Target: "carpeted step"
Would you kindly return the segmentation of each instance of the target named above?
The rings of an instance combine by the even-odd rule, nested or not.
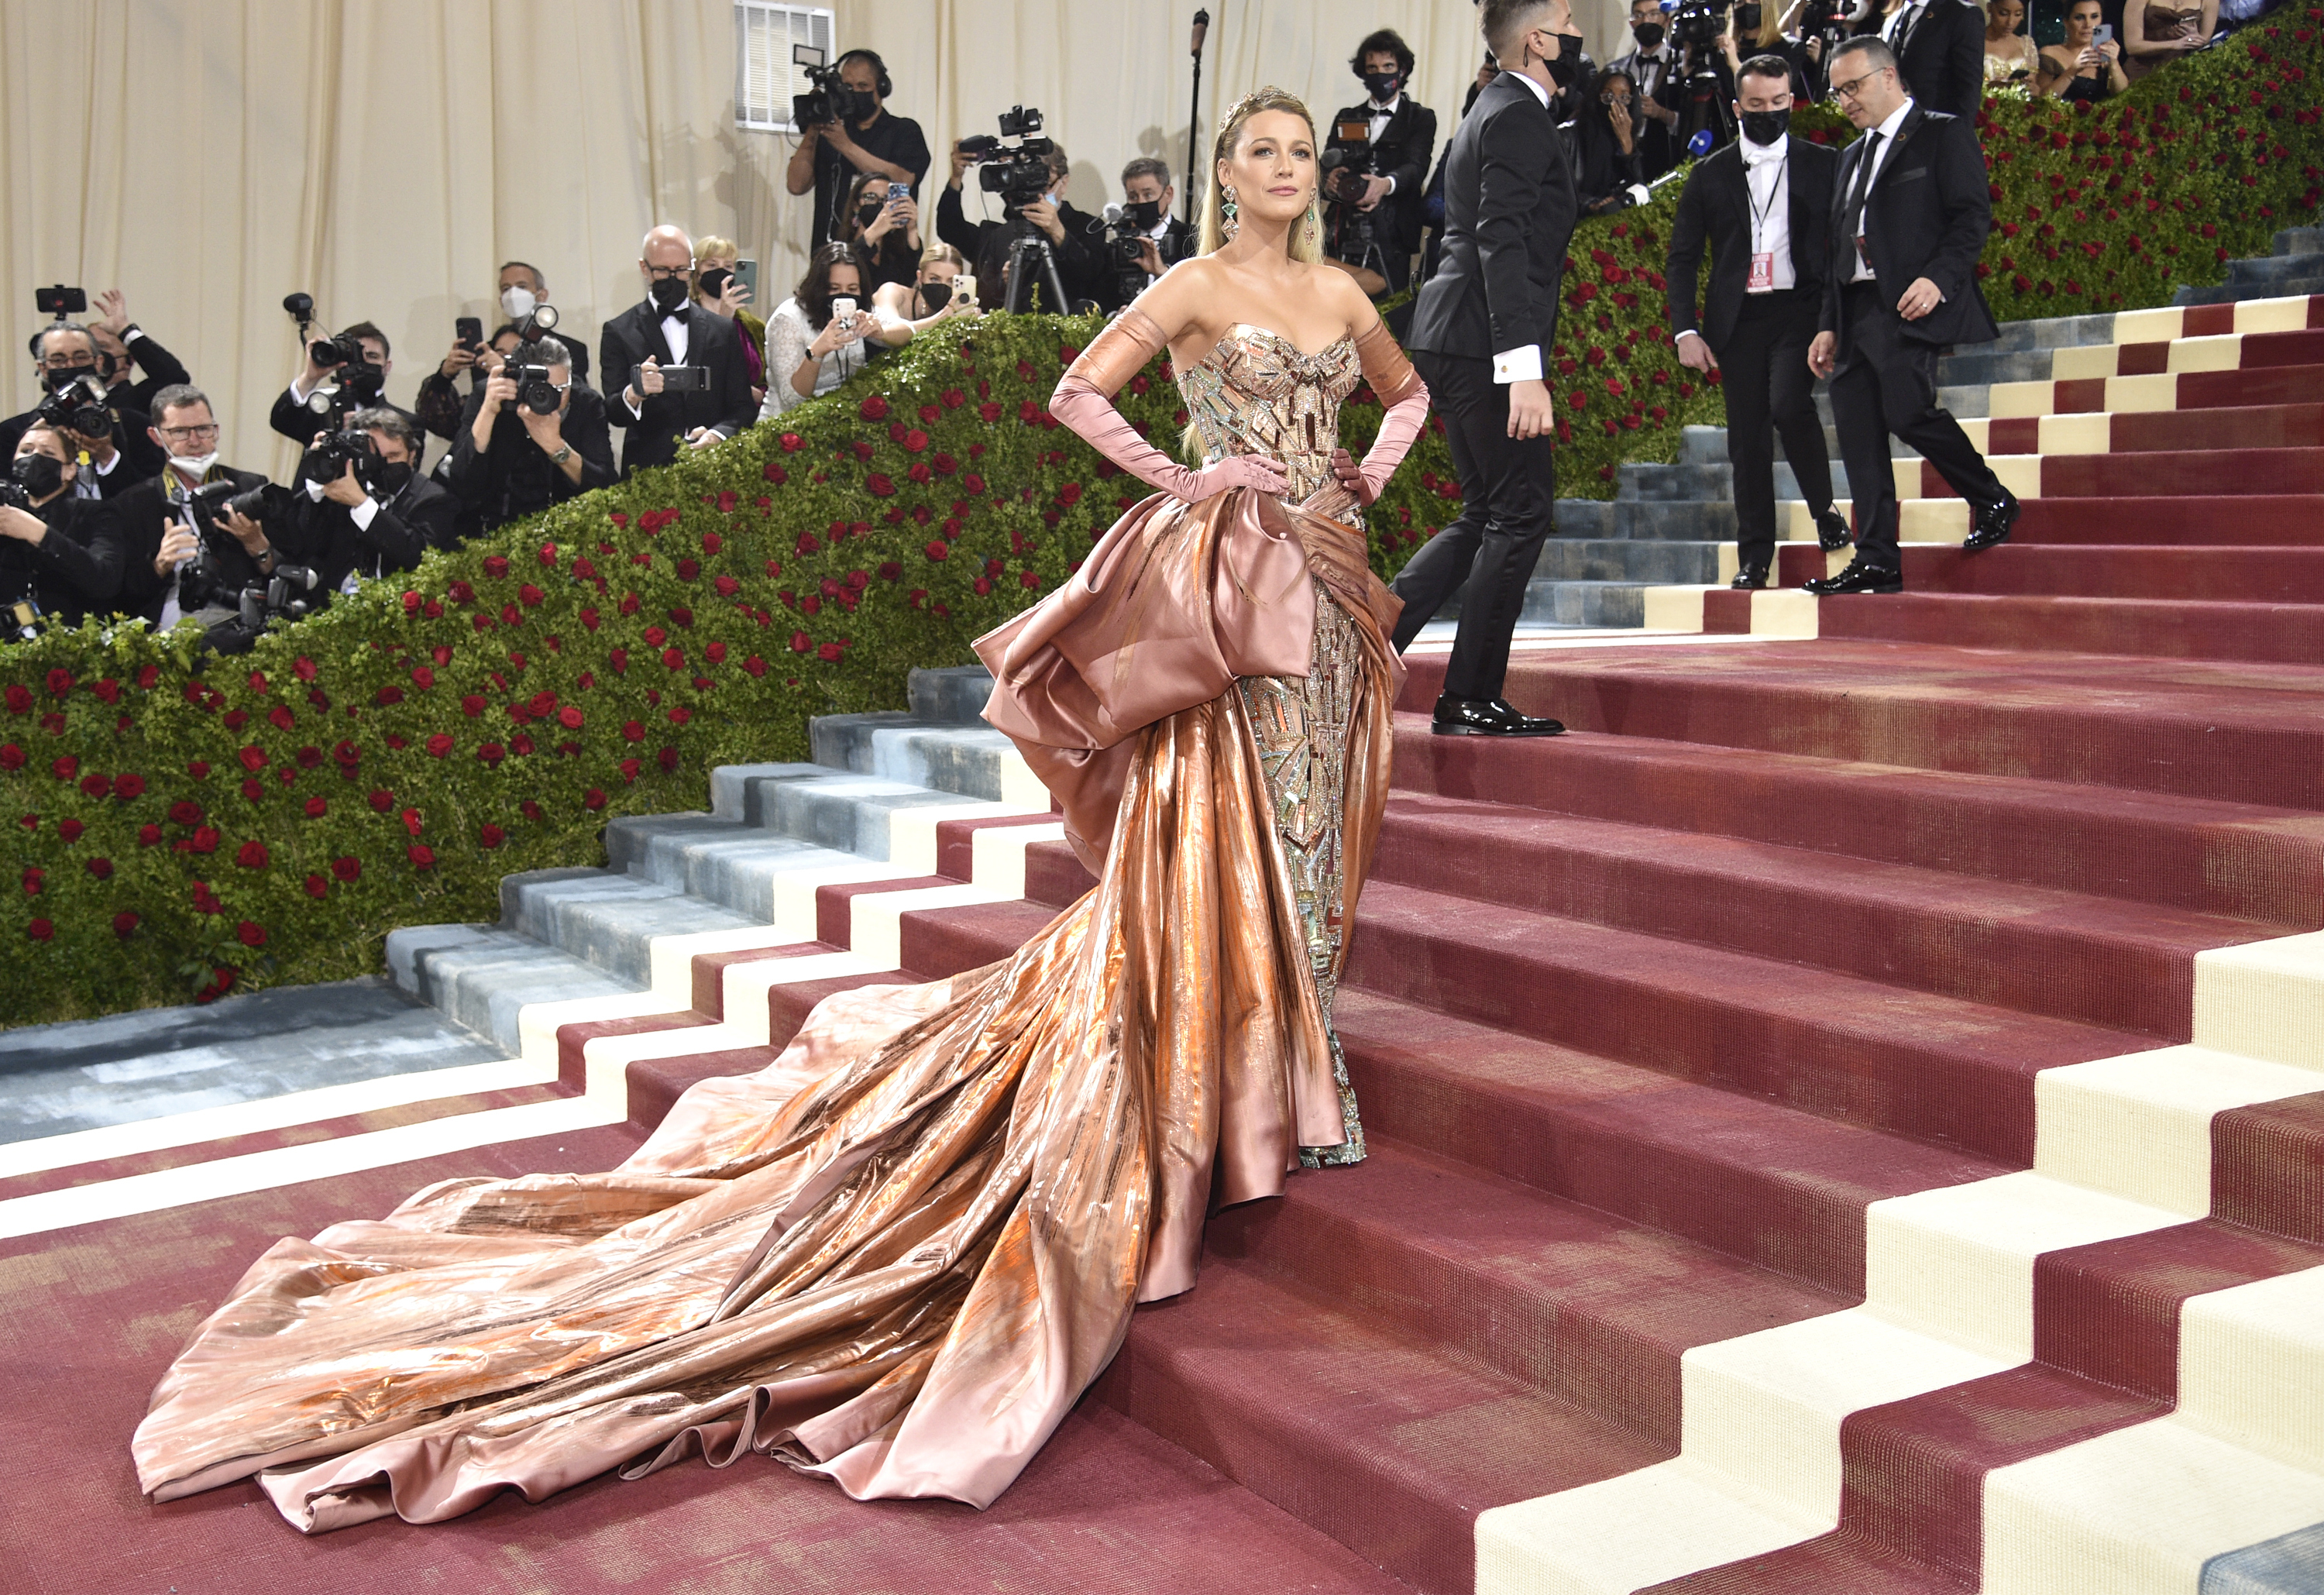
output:
[[[2271,926],[1801,849],[1769,842],[1702,834],[1402,792],[1390,798],[1371,878],[1460,899],[1740,952],[1923,991],[2182,1041],[2191,1034],[2192,960],[2198,951],[2271,936]]]
[[[2312,447],[2324,444],[2324,403],[2311,401],[2181,409],[2175,410],[2017,418],[1992,420],[1966,429],[1985,454],[2138,453],[2212,449]]]
[[[2178,545],[2216,547],[2324,545],[2324,494],[2275,495],[2207,495],[2198,496],[2149,496],[2132,508],[2104,499],[2045,497],[2023,501],[2023,512],[2013,531],[2012,544]]]
[[[2154,599],[1915,594],[1827,598],[1818,611],[1819,635],[1832,639],[1858,638],[1901,643],[1927,642],[1966,648],[2054,650],[2072,653],[2297,665],[2324,662],[2324,604],[2197,603]]]
[[[2100,497],[2116,500],[2200,493],[2309,494],[2324,492],[2324,447],[2240,448],[2215,450],[2158,450],[2122,455],[1995,456],[1996,470],[2006,480],[2028,473],[2028,465],[2010,466],[2012,459],[2027,461],[2035,475],[2014,489],[2023,497]],[[1899,465],[1899,487],[1913,496],[1934,499],[1960,497],[1933,464],[1918,461],[1917,485],[1904,475],[1911,462]]]
[[[2145,544],[2116,545],[2011,543],[1973,555],[1950,548],[1906,547],[1902,550],[1907,591],[2012,595],[2050,595],[2268,604],[2324,604],[2324,547],[2252,546],[2168,547]],[[1815,549],[1785,548],[1780,573],[1786,581],[1813,574]]]
[[[2064,378],[2045,382],[1997,384],[1982,392],[1982,402],[1972,409],[1955,408],[1956,415],[2003,419],[2101,412],[2181,411],[2210,407],[2236,407],[2311,401],[2319,392],[2318,377],[2324,361],[2272,366],[2144,373],[2137,374]],[[1947,390],[1941,397],[1949,405],[1963,390]]]
[[[2306,809],[2324,809],[2324,729],[2312,671],[2270,664],[2180,662],[1981,650],[1826,639],[1816,641],[1527,652],[1512,658],[1507,696],[1518,707],[1585,730],[1932,769],[2023,776]],[[1434,658],[1412,658],[1400,707],[1425,712],[1441,690],[1443,664]]]
[[[1834,973],[1496,906],[1466,903],[1389,881],[1368,886],[1345,983],[1481,1023],[1879,1129],[1949,1142],[1985,1157],[2025,1166],[2033,1155],[2033,1075],[2042,1068],[2136,1052],[2154,1044],[2150,1037],[1896,988]]]
[[[1395,784],[1401,789],[1622,821],[1679,834],[1771,840],[1819,855],[1835,853],[2240,918],[2285,930],[2311,928],[2324,896],[2324,814],[2009,775],[1943,771],[1826,760],[1789,752],[1580,732],[1554,739],[1501,743],[1431,734],[1425,715],[1399,715]],[[1028,890],[1062,907],[1088,880],[1062,848],[1028,854]]]

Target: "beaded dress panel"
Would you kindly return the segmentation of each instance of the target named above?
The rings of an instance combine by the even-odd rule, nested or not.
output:
[[[1363,659],[1358,628],[1345,609],[1317,581],[1313,659],[1307,677],[1245,677],[1239,682],[1272,801],[1276,833],[1305,933],[1309,958],[1327,1029],[1345,952],[1345,875],[1342,823],[1346,798],[1348,742]],[[1238,323],[1202,362],[1179,373],[1178,383],[1207,464],[1231,455],[1261,455],[1284,466],[1289,502],[1301,502],[1337,486],[1331,467],[1340,407],[1362,379],[1355,341],[1346,336],[1312,355],[1269,329]],[[1331,1031],[1333,1065],[1348,1139],[1342,1146],[1300,1151],[1305,1166],[1358,1162],[1365,1157],[1364,1135],[1335,1030]],[[1361,525],[1352,507],[1335,518]]]

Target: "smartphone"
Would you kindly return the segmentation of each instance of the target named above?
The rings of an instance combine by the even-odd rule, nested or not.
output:
[[[831,312],[833,318],[844,323],[849,321],[855,315],[857,309],[857,300],[852,297],[841,296],[831,300]]]
[[[35,288],[36,309],[39,313],[59,318],[87,312],[88,303],[84,290],[78,287],[69,287],[60,284],[46,288]]]
[[[2114,40],[2115,32],[2112,23],[2102,23],[2096,28],[2093,41],[2096,46],[2103,46]]]
[[[755,302],[758,296],[758,262],[751,259],[738,260],[735,269],[735,275]]]
[[[460,347],[473,353],[480,349],[484,341],[481,318],[471,317],[456,318],[456,341]]]
[[[893,204],[900,199],[908,199],[911,195],[910,185],[906,182],[891,180],[887,187],[887,203]]]
[[[709,387],[709,373],[706,367],[675,365],[659,367],[665,392],[706,392]],[[643,365],[632,365],[629,386],[642,393],[641,375]]]
[[[961,272],[954,278],[954,296],[961,301],[972,305],[975,304],[977,289],[976,280],[973,273]]]

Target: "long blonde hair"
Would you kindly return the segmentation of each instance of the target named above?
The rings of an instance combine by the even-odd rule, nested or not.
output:
[[[1221,187],[1216,170],[1218,159],[1231,155],[1238,146],[1243,128],[1254,115],[1278,110],[1300,116],[1309,126],[1311,143],[1314,143],[1315,123],[1305,102],[1287,91],[1270,86],[1255,90],[1233,104],[1220,123],[1213,147],[1213,169],[1202,208],[1197,254],[1214,254],[1226,241],[1221,219]],[[1287,249],[1291,258],[1307,263],[1320,263],[1323,258],[1319,198],[1312,203],[1306,220],[1291,230]]]

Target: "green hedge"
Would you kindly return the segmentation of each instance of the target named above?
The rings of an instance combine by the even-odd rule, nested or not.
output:
[[[924,338],[836,392],[715,449],[497,533],[265,638],[247,659],[201,661],[189,635],[91,622],[0,652],[0,948],[10,960],[0,1024],[36,1022],[377,970],[383,936],[398,925],[492,918],[503,873],[595,859],[606,818],[697,806],[716,763],[805,756],[809,716],[899,704],[909,668],[967,660],[969,641],[1059,583],[1142,484],[1118,475],[1043,410],[1063,364],[1096,329],[1089,319],[994,317]],[[1991,112],[2001,218],[2021,230],[1989,251],[1987,289],[2005,317],[2165,301],[2171,279],[2215,280],[2218,250],[2248,254],[2315,197],[2314,29],[2282,23],[2163,74],[2096,114],[1998,103]],[[1609,497],[1620,462],[1671,457],[1683,423],[1720,419],[1718,394],[1672,361],[1659,307],[1674,183],[1650,205],[1578,231],[1555,363],[1563,492]],[[1432,427],[1372,513],[1374,566],[1388,575],[1459,507],[1443,437]],[[1185,419],[1161,362],[1123,392],[1124,412],[1166,446]],[[1343,413],[1344,438],[1360,452],[1379,426],[1379,405],[1361,392]],[[2272,97],[2207,121],[2228,81]]]

